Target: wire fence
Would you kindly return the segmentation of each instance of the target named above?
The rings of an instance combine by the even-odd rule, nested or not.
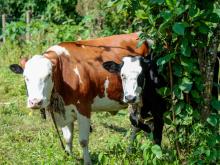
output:
[[[1,22],[0,31],[0,42],[6,43],[5,42],[6,40],[4,35],[3,35],[6,29],[6,23],[21,21],[25,21],[27,25],[30,24],[31,20],[31,11],[27,10],[29,11],[26,11],[26,15],[25,19],[13,17],[11,16],[7,16],[6,14],[2,14],[1,19],[0,17]],[[26,32],[26,40],[30,40],[30,36],[29,32]]]

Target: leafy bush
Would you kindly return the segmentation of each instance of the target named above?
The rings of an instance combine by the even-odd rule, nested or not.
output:
[[[219,122],[219,101],[216,100],[216,96],[212,96],[211,91],[212,87],[214,64],[216,60],[220,36],[219,15],[219,7],[220,5],[218,1],[200,2],[193,0],[180,1],[172,0],[150,0],[146,1],[122,0],[117,0],[108,2],[108,7],[115,11],[114,13],[109,13],[108,17],[115,29],[119,32],[126,27],[130,31],[137,31],[141,30],[140,38],[143,40],[150,38],[154,40],[155,44],[153,48],[154,58],[157,59],[157,64],[161,73],[166,77],[168,84],[167,88],[160,89],[160,93],[169,99],[171,106],[170,111],[165,114],[165,123],[167,124],[170,138],[174,148],[177,152],[178,156],[181,161],[188,161],[188,163],[199,163],[218,162],[215,152],[218,148],[219,136],[217,129]],[[210,145],[206,138],[216,141]],[[216,106],[212,106],[214,101]],[[214,153],[210,154],[211,149]],[[164,90],[168,91],[167,94]]]

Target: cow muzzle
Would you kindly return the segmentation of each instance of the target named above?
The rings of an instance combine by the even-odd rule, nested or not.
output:
[[[42,99],[38,99],[34,98],[35,99],[31,99],[27,102],[29,103],[29,108],[33,109],[37,109],[41,108],[42,104],[43,104],[43,100]]]
[[[136,96],[130,95],[126,95],[125,98],[125,102],[128,103],[135,103],[137,98]]]

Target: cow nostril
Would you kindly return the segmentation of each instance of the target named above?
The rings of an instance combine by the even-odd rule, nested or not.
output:
[[[34,107],[39,106],[41,106],[43,104],[43,100],[41,100],[34,98],[36,99],[29,100],[29,104]]]
[[[136,96],[128,95],[126,97],[125,95],[125,99],[129,102],[127,103],[134,103],[136,100]]]
[[[43,100],[41,100],[37,103],[39,106],[43,104]]]

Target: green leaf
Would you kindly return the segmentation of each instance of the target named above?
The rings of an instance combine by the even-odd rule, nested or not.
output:
[[[165,116],[164,121],[167,125],[171,125],[172,124],[172,120],[170,118],[166,117]]]
[[[199,14],[199,8],[196,7],[196,5],[190,5],[189,12],[189,16],[192,17],[197,16],[195,15]]]
[[[151,151],[155,154],[158,159],[162,158],[162,151],[159,145],[154,145],[151,147]]]
[[[181,53],[185,56],[190,57],[191,53],[191,48],[189,46],[188,41],[189,40],[185,39],[182,41],[181,48]]]
[[[183,98],[183,94],[181,90],[177,87],[175,87],[174,90],[174,94],[178,99],[183,100],[184,96]]]
[[[171,53],[166,55],[165,56],[158,59],[157,61],[157,65],[163,65],[170,61],[171,59],[175,57],[175,53]]]
[[[216,100],[218,99],[213,99],[211,102],[211,106],[215,109],[219,111],[220,111],[220,101]]]
[[[164,19],[165,20],[167,21],[170,20],[171,17],[172,19],[172,13],[171,12],[166,10],[167,11],[161,12],[160,16],[161,15]]]
[[[107,9],[108,8],[115,6],[115,4],[119,2],[120,1],[116,0],[114,1],[108,1],[107,5]]]
[[[184,35],[185,33],[185,28],[189,26],[187,23],[183,22],[176,22],[173,26],[172,28],[175,33],[179,35]]]
[[[171,94],[171,92],[170,88],[166,87],[163,87],[157,90],[157,92],[162,96],[167,96]]]
[[[186,77],[185,76],[182,80],[181,84],[179,86],[180,90],[184,91],[185,93],[189,93],[190,89],[191,90],[193,82],[188,78]]]
[[[217,115],[212,114],[207,118],[207,122],[214,127],[216,126],[218,120],[217,119]]]
[[[191,105],[187,104],[185,105],[185,109],[190,116],[193,112],[193,109]]]
[[[187,5],[183,7],[181,7],[175,8],[175,12],[178,17],[180,15],[183,14],[183,12],[185,12],[188,8],[190,6]]]
[[[173,108],[176,115],[180,114],[185,105],[184,102],[180,101],[182,102],[180,102],[175,105],[174,106]]]
[[[192,124],[192,116],[185,116],[183,121],[182,122],[183,125],[188,125]]]
[[[207,17],[206,21],[208,21],[214,23],[219,23],[220,21],[220,16],[216,13],[210,13]]]
[[[148,19],[148,17],[147,13],[143,10],[137,10],[135,13],[137,17],[137,18],[144,19]]]
[[[191,95],[194,96],[192,97],[196,99],[200,98],[200,97],[199,93],[195,90],[192,90],[191,93]]]
[[[149,2],[152,4],[160,4],[164,3],[164,0],[150,0]]]
[[[199,28],[199,32],[203,34],[208,34],[209,32],[209,27],[205,24],[204,23],[200,25]]]
[[[177,64],[173,64],[174,75],[178,77],[182,77],[183,70],[181,66],[182,65]]]
[[[176,5],[176,0],[165,0],[167,5],[168,6],[170,10],[174,10],[174,9]]]
[[[137,45],[137,48],[141,47],[142,45],[145,41],[146,40],[140,40]]]
[[[171,23],[171,21],[169,20],[164,22],[160,25],[160,26],[158,30],[160,33],[164,33],[164,30],[168,28],[169,28],[169,27]]]
[[[181,60],[181,65],[183,65],[185,67],[189,68],[193,68],[193,60],[191,58],[187,58],[183,56],[182,56],[180,60]]]
[[[98,155],[98,161],[101,162],[102,162],[104,155],[105,154],[101,153]]]

